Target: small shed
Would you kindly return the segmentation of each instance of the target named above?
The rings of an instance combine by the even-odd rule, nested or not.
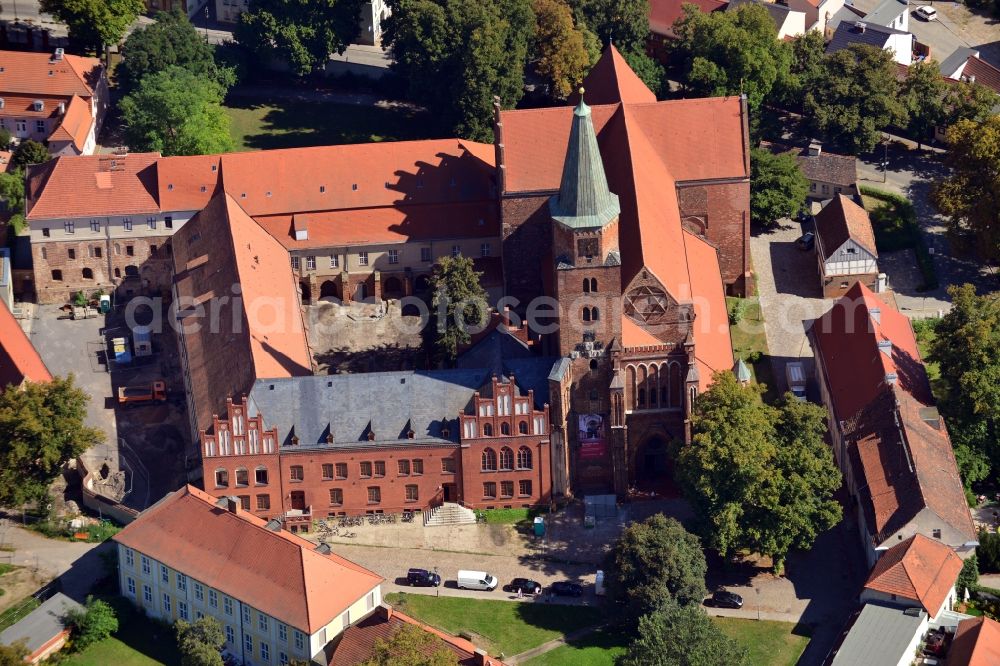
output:
[[[0,645],[11,645],[19,641],[24,641],[29,651],[26,663],[37,664],[62,648],[68,639],[70,631],[66,625],[64,619],[70,611],[85,611],[83,606],[62,593],[56,593],[18,622],[0,633]]]

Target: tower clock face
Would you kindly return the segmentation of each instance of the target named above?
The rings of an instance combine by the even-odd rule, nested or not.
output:
[[[668,297],[661,289],[650,286],[639,286],[626,293],[624,300],[624,310],[626,314],[635,319],[646,322],[664,315],[670,303]]]

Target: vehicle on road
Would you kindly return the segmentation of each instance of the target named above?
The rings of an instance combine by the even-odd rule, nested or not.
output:
[[[167,400],[166,385],[164,381],[157,380],[145,385],[133,386],[122,386],[118,388],[118,404],[128,406],[153,402],[163,402]]]
[[[800,237],[796,242],[798,248],[804,251],[810,251],[814,248],[815,242],[815,234],[812,232],[807,232]]]
[[[504,587],[504,591],[515,592],[521,591],[524,594],[538,595],[542,592],[542,586],[537,582],[529,579],[517,577],[513,579],[510,584]]]
[[[498,582],[496,578],[486,572],[481,571],[459,570],[457,581],[457,588],[462,589],[488,591],[492,591],[496,589]]]
[[[807,401],[806,386],[806,377],[803,363],[797,361],[795,362],[790,362],[786,364],[786,377],[789,391],[800,401]]]
[[[927,21],[934,21],[938,19],[938,15],[937,11],[934,7],[926,6],[927,5],[918,7],[916,11],[914,12],[916,16]]]
[[[583,593],[583,588],[580,584],[568,581],[557,581],[550,586],[551,593],[558,596],[580,597]]]
[[[743,606],[743,598],[738,594],[724,590],[719,590],[713,593],[711,597],[705,600],[705,605],[721,608],[741,609]]]
[[[410,568],[407,573],[407,582],[410,586],[427,587],[438,587],[441,583],[441,579],[439,575],[431,571],[417,568]]]

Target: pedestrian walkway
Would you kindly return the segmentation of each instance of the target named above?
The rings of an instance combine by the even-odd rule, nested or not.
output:
[[[605,624],[599,624],[580,629],[552,640],[546,642],[536,647],[513,656],[504,658],[504,662],[509,665],[522,664],[534,658],[563,646],[570,642],[578,640],[606,626]]]

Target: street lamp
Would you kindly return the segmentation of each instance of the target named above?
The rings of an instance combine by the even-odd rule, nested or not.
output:
[[[883,158],[882,164],[883,176],[883,183],[887,183],[887,173],[888,159],[887,155],[888,145],[888,137],[884,137],[883,142],[884,153]]]
[[[760,613],[760,600],[759,602],[760,589],[755,587],[754,588],[756,603],[757,619],[759,622],[761,618]]]

